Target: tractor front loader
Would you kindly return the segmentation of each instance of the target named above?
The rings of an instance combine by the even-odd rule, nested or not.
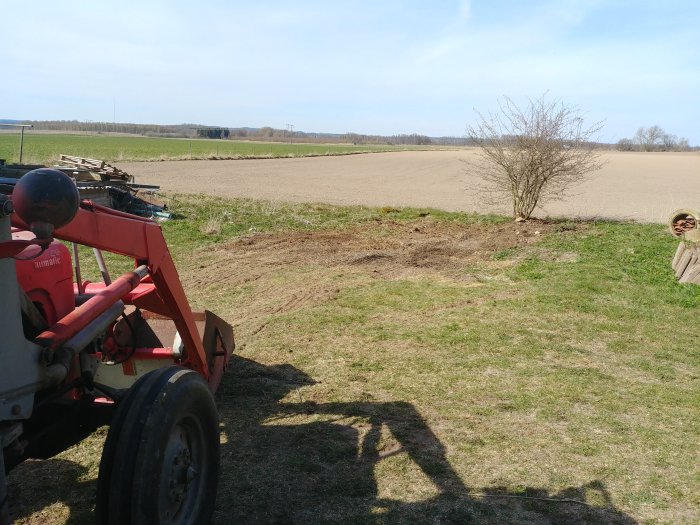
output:
[[[97,486],[96,519],[99,524],[208,524],[213,509],[219,471],[219,418],[213,398],[234,347],[232,327],[210,312],[192,312],[158,223],[80,200],[74,182],[58,170],[40,169],[27,173],[13,185],[0,185],[0,440],[0,525],[9,523],[6,473],[27,458],[48,458],[81,440],[101,425],[110,424],[101,459]],[[93,248],[103,281],[94,283],[81,279],[77,245]],[[135,269],[112,280],[105,265],[102,250],[133,258]]]

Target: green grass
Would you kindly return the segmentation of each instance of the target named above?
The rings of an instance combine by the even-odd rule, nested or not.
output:
[[[410,148],[397,146],[377,145],[308,144],[248,142],[226,140],[153,138],[133,136],[87,135],[63,134],[42,134],[27,132],[24,137],[23,163],[36,164],[52,164],[57,162],[61,154],[94,158],[110,162],[121,161],[132,161],[231,158],[252,157],[288,157],[322,155],[336,155],[366,152],[395,151]],[[0,133],[0,158],[6,159],[8,163],[19,161],[19,134]]]
[[[669,266],[677,243],[662,226],[612,222],[560,223],[534,226],[544,232],[528,243],[506,244],[497,241],[510,230],[527,228],[502,218],[408,209],[395,210],[267,203],[178,196],[171,204],[181,219],[162,224],[192,304],[216,311],[236,326],[238,354],[217,396],[223,424],[222,474],[214,523],[552,523],[691,524],[700,522],[700,475],[697,444],[700,433],[700,335],[697,322],[700,288],[676,283]],[[81,524],[91,522],[90,495],[76,496],[75,484],[92,492],[102,436],[96,436],[52,461],[28,466],[37,483],[13,473],[10,490],[42,493],[47,476],[58,480],[42,507]],[[443,266],[415,266],[402,256],[427,241],[430,230],[451,234],[455,243],[482,240],[478,257]],[[357,265],[355,254],[386,253],[386,263]],[[589,505],[519,497],[585,500]],[[26,505],[25,520],[38,516],[37,505]]]

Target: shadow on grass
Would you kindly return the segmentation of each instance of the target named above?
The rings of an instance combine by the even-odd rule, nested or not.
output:
[[[309,376],[289,365],[266,366],[235,356],[234,361],[220,389],[218,403],[227,440],[222,446],[222,467],[216,508],[213,520],[215,524],[313,524],[336,523],[379,525],[400,524],[543,524],[564,523],[572,525],[606,524],[633,525],[636,521],[615,508],[603,484],[596,481],[580,487],[571,487],[554,494],[531,486],[516,494],[500,487],[470,489],[466,487],[447,461],[444,447],[411,404],[400,402],[386,403],[361,401],[346,403],[282,402],[283,398],[301,386],[315,384]],[[93,513],[96,482],[88,476],[87,468],[65,459],[25,462],[12,472],[10,482],[10,509],[14,519],[26,521],[32,515],[32,523],[64,523],[71,525],[94,523]],[[422,501],[408,502],[381,497],[375,472],[380,462],[394,456],[408,458],[404,465],[406,472],[421,470],[426,496]],[[596,494],[596,507],[568,501],[554,502],[520,497],[579,500],[585,502],[591,494]],[[57,502],[66,518],[55,516]],[[384,428],[394,439],[388,442]],[[402,484],[411,474],[403,473]]]
[[[221,387],[218,402],[228,441],[222,448],[222,473],[214,522],[218,524],[317,524],[321,523],[392,524],[415,523],[460,524],[635,524],[635,520],[616,509],[601,481],[567,489],[555,494],[531,486],[516,494],[501,488],[471,489],[466,487],[447,461],[443,446],[412,404],[363,402],[335,403],[287,402],[279,401],[295,389],[315,383],[308,375],[290,365],[266,366],[236,356],[230,371]],[[394,455],[405,455],[431,482],[428,499],[409,503],[380,497],[374,470],[380,461]],[[597,504],[604,502],[605,507],[585,505],[569,501],[546,501],[521,497],[568,499],[584,501],[595,492]],[[395,440],[392,444],[383,441],[382,428],[388,429]]]
[[[9,504],[11,517],[16,521],[26,520],[32,515],[32,520],[25,523],[50,523],[63,522],[67,525],[93,524],[95,520],[93,512],[96,489],[96,480],[83,480],[89,472],[87,468],[74,462],[63,459],[54,458],[47,460],[29,460],[16,467],[11,474],[9,486]],[[57,514],[66,516],[64,521],[58,518]],[[58,503],[62,509],[51,508]]]

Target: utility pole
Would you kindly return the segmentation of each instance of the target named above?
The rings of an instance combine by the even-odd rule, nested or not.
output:
[[[20,145],[19,157],[19,161],[20,165],[22,163],[23,149],[23,140],[25,127],[33,127],[30,125],[21,125],[20,128],[21,130]]]

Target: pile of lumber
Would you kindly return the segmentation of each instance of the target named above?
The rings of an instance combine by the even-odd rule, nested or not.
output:
[[[684,239],[680,243],[672,262],[672,267],[679,282],[700,285],[700,271],[699,248],[697,243],[693,242],[689,242]]]
[[[93,174],[97,177],[90,177],[94,180],[133,182],[133,177],[127,173],[109,164],[102,160],[79,157],[61,154],[58,166],[61,169],[74,170],[78,175],[83,174]],[[82,180],[80,179],[76,177],[77,180]]]

